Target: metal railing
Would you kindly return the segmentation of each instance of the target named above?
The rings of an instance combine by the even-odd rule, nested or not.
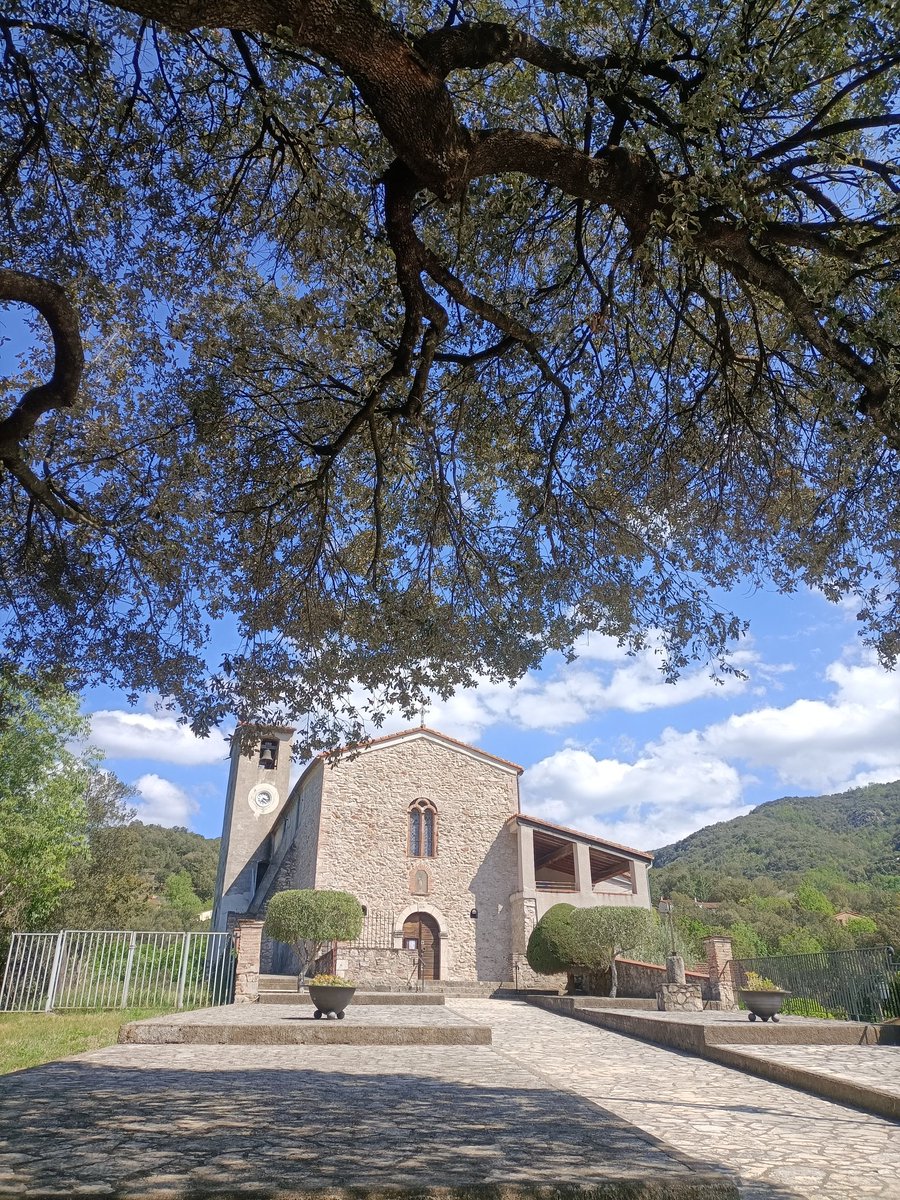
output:
[[[227,1004],[232,1000],[235,962],[231,933],[193,932],[81,931],[68,930],[57,933],[13,933],[0,990],[0,1012],[143,1007],[189,1008]]]
[[[394,936],[395,920],[393,914],[374,911],[369,911],[364,918],[362,930],[359,937],[348,942],[350,948],[392,949],[394,945]]]
[[[425,962],[423,950],[419,950],[415,952],[416,957],[414,964],[408,976],[406,984],[407,990],[416,991],[424,991],[425,977]]]
[[[783,1011],[799,1015],[876,1022],[900,1016],[900,965],[891,946],[733,960],[736,986],[746,987],[748,971],[753,971],[792,994]]]

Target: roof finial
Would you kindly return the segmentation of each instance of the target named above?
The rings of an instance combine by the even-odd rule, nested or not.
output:
[[[420,728],[425,728],[425,723],[426,705],[424,701],[420,707]]]

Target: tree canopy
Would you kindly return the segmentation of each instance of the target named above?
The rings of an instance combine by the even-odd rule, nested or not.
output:
[[[227,0],[44,0],[6,6],[1,21],[0,298],[35,314],[37,342],[0,397],[0,596],[6,657],[170,695],[201,731],[233,710],[278,721],[312,711],[307,745],[325,745],[354,716],[354,687],[415,708],[424,689],[446,691],[481,674],[510,678],[592,628],[639,647],[649,630],[661,630],[670,674],[692,657],[722,661],[741,624],[720,606],[720,592],[747,578],[859,596],[861,629],[887,663],[898,655],[898,158],[898,36],[892,4],[743,0],[711,7],[693,0],[534,1]],[[220,663],[203,657],[211,627],[232,646]]]
[[[78,755],[69,744],[86,733],[86,723],[79,716],[77,699],[57,686],[35,683],[18,676],[0,673],[0,952],[8,934],[15,930],[41,928],[71,885],[73,867],[88,855],[86,790],[91,764],[90,753]]]

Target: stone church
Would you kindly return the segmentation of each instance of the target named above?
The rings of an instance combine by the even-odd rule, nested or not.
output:
[[[519,766],[424,726],[389,735],[313,760],[293,788],[289,788],[291,728],[268,728],[248,755],[234,738],[219,865],[213,929],[231,928],[240,917],[262,917],[272,894],[292,887],[348,890],[360,900],[366,915],[361,938],[337,948],[336,968],[359,983],[404,987],[421,980],[533,983],[524,955],[531,928],[549,907],[564,900],[577,906],[622,905],[649,907],[648,870],[652,855],[523,814],[519,800]],[[290,949],[277,943],[263,944],[263,971],[289,972],[294,966]]]

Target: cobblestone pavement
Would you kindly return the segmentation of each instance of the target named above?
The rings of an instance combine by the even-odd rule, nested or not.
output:
[[[652,1178],[691,1181],[704,1169],[572,1092],[561,1091],[523,1066],[484,1047],[325,1047],[119,1045],[0,1079],[0,1196],[68,1196],[86,1193],[143,1197],[219,1188],[229,1198],[258,1195],[264,1188],[333,1188],[339,1186],[458,1186],[478,1182],[565,1181],[576,1184]]]
[[[743,1054],[782,1063],[836,1078],[852,1080],[900,1096],[900,1046],[879,1045],[861,1046],[740,1046],[733,1047]]]
[[[530,1066],[535,1072],[663,1140],[667,1145],[703,1159],[708,1165],[730,1167],[740,1175],[745,1200],[765,1200],[786,1194],[810,1200],[855,1200],[862,1197],[900,1200],[900,1125],[691,1056],[642,1042],[514,1001],[452,1000],[454,1011],[492,1024],[493,1052]],[[817,1047],[837,1057],[858,1047]],[[766,1048],[764,1052],[782,1055],[789,1047]],[[876,1053],[894,1048],[870,1048]]]
[[[715,1170],[737,1177],[744,1200],[900,1200],[900,1126],[700,1059],[646,1044],[514,1001],[454,999],[449,1006],[455,1018],[491,1024],[493,1047],[119,1045],[0,1079],[0,1197],[102,1195],[140,1197],[215,1188],[231,1198],[248,1197],[274,1187],[465,1185],[472,1182],[567,1181],[582,1185],[615,1178],[688,1180]]]

